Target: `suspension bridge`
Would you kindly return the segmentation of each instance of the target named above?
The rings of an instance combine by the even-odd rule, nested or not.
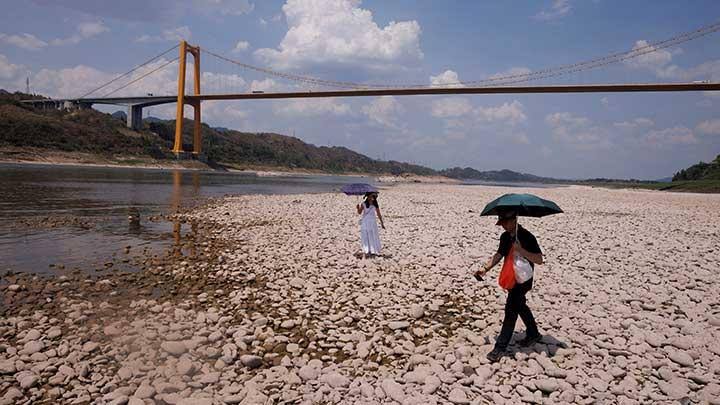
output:
[[[283,72],[247,64],[198,46],[193,46],[184,41],[76,98],[27,100],[22,102],[43,108],[90,108],[95,104],[127,106],[127,127],[138,130],[142,125],[142,108],[165,104],[177,103],[175,135],[173,151],[178,157],[188,156],[197,157],[202,154],[201,121],[201,102],[206,101],[230,100],[292,99],[311,98],[425,95],[599,93],[644,92],[720,91],[720,83],[705,80],[692,82],[664,83],[531,84],[553,78],[573,75],[628,61],[715,33],[720,30],[720,22],[659,41],[635,47],[631,50],[609,54],[601,57],[545,69],[514,74],[498,75],[479,80],[452,82],[441,85],[415,84],[362,83],[331,80]],[[248,89],[244,80],[239,75],[221,75],[208,72],[207,78],[202,75],[200,67],[201,53],[203,58],[230,65],[240,70],[253,72],[262,76],[295,83],[294,91],[253,91]],[[157,76],[172,68],[177,68],[177,94],[156,95],[138,90],[149,76]],[[193,146],[192,152],[183,150],[184,105],[192,106],[194,111]],[[186,73],[188,66],[187,54],[193,56],[193,75],[192,88],[188,88]],[[214,84],[214,91],[203,93],[201,87],[202,82]],[[165,56],[178,49],[180,54],[176,57],[166,61]],[[132,91],[143,95],[133,96]]]

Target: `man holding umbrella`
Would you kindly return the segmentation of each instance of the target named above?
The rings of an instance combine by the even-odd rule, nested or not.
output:
[[[517,214],[536,217],[562,212],[559,207],[550,201],[541,199],[533,195],[527,194],[506,194],[487,205],[481,215],[498,215],[497,225],[502,226],[504,230],[500,238],[498,250],[482,268],[475,273],[475,277],[479,279],[504,258],[517,263],[524,260],[529,263],[530,268],[529,279],[524,279],[516,274],[514,285],[508,291],[502,328],[492,351],[488,353],[487,358],[492,362],[498,361],[504,354],[511,340],[518,315],[526,326],[526,337],[517,343],[522,347],[530,346],[540,341],[542,338],[531,310],[527,305],[525,295],[532,289],[534,265],[539,265],[543,263],[543,255],[534,235],[517,223]]]

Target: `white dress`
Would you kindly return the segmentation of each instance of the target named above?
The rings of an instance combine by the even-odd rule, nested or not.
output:
[[[361,231],[361,240],[363,252],[366,254],[371,254],[380,255],[381,245],[376,217],[376,208],[373,204],[368,207],[362,202],[362,212],[360,221]]]

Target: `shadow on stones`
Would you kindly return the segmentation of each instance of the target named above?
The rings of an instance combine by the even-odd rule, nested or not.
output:
[[[525,337],[524,333],[515,332],[510,345],[508,346],[507,351],[508,355],[513,356],[517,353],[523,353],[527,354],[534,353],[545,353],[550,358],[554,356],[560,348],[569,348],[568,344],[549,334],[544,334],[540,342],[528,347],[521,347],[516,343]]]

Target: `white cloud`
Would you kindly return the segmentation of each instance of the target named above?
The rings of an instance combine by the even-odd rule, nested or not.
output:
[[[102,21],[98,21],[94,22],[84,22],[79,24],[77,28],[78,31],[83,38],[89,38],[100,34],[105,32],[109,32],[111,30],[106,26],[104,25]]]
[[[558,112],[546,116],[545,121],[552,129],[553,139],[558,142],[570,145],[578,150],[591,151],[610,148],[612,145],[609,138],[609,134],[607,130],[598,126],[593,126],[588,118],[576,116],[569,112]]]
[[[423,57],[419,41],[421,29],[417,21],[391,22],[381,29],[374,21],[372,13],[368,10],[360,8],[361,0],[288,0],[282,8],[286,18],[289,28],[278,49],[263,48],[255,51],[255,55],[264,62],[280,69],[294,69],[314,64],[335,64],[385,70],[406,62],[417,61]]]
[[[250,13],[254,10],[254,3],[252,3],[248,0],[193,0],[195,9],[204,12],[214,12],[223,15],[238,16]]]
[[[37,92],[54,97],[77,97],[95,88],[117,76],[117,72],[104,72],[88,66],[80,65],[75,67],[56,70],[48,69],[43,69],[31,78],[31,83]],[[178,65],[176,61],[123,89],[113,93],[112,96],[128,96],[143,95],[151,93],[157,96],[177,94],[177,85]],[[201,75],[201,90],[205,93],[231,93],[247,91],[248,85],[244,78],[238,75],[203,71]],[[161,58],[139,69],[130,76],[96,92],[92,96],[100,96],[109,93],[127,83],[139,78],[149,72],[166,64],[168,60]],[[192,94],[192,74],[187,72],[186,89],[186,94]],[[192,72],[191,61],[185,71]]]
[[[701,133],[712,135],[720,135],[720,119],[714,119],[710,120],[704,121],[697,125],[696,130]]]
[[[278,83],[272,79],[268,78],[263,80],[257,81],[259,80],[253,80],[250,85],[250,91],[260,91],[267,92],[272,91],[276,92],[281,91],[286,89]]]
[[[238,108],[231,105],[225,107],[223,111],[225,116],[231,120],[231,121],[236,120],[243,120],[247,118],[249,114],[249,112]]]
[[[682,50],[678,49],[671,52],[665,49],[659,49],[649,44],[644,40],[638,40],[632,48],[643,55],[624,60],[624,64],[630,68],[650,71],[660,78],[667,79],[673,79],[686,81],[705,80],[716,82],[720,81],[720,60],[711,60],[689,68],[683,68],[671,63],[673,58],[673,54],[681,54]],[[717,92],[703,92],[705,96],[716,97],[720,96]]]
[[[19,47],[28,50],[39,50],[45,48],[48,44],[44,41],[38,38],[31,34],[25,33],[18,35],[11,35],[0,33],[0,42]]]
[[[609,106],[610,103],[608,98],[606,97],[602,97],[600,101],[602,105],[606,107]]]
[[[654,125],[654,122],[650,119],[642,117],[629,121],[617,122],[612,125],[618,129],[631,130],[642,127],[649,127]]]
[[[322,99],[302,99],[279,103],[274,109],[276,114],[292,117],[308,117],[326,115],[344,116],[352,113],[349,105],[341,103],[337,103],[333,98],[324,98]]]
[[[523,111],[523,106],[519,101],[515,100],[510,103],[505,103],[496,107],[478,107],[474,112],[475,116],[482,122],[491,122],[502,121],[514,125],[526,121],[527,118]]]
[[[554,0],[550,8],[550,9],[543,10],[534,16],[536,19],[545,21],[550,20],[561,18],[567,15],[571,10],[571,6],[569,0]]]
[[[267,26],[268,22],[263,18],[261,18],[263,17],[259,18],[259,21],[260,25],[264,27]]]
[[[245,92],[247,88],[247,83],[241,76],[234,74],[226,74],[205,71],[201,73],[201,93],[228,94],[243,92]],[[191,76],[186,73],[187,76],[186,81],[190,80]],[[188,70],[185,72],[192,72],[192,70]]]
[[[430,76],[431,87],[464,87],[464,85],[460,83],[460,81],[457,73],[451,70],[447,70],[436,76]]]
[[[527,145],[531,144],[529,139],[525,133],[515,133],[510,135],[510,141],[514,143],[520,145]]]
[[[547,146],[542,146],[539,151],[542,157],[547,158],[551,156],[553,152],[552,149]]]
[[[650,45],[646,40],[637,40],[632,50],[642,54],[638,56],[624,60],[623,63],[629,67],[636,69],[640,69],[649,70],[655,73],[659,77],[671,77],[677,74],[677,66],[667,66],[672,60],[672,53],[664,49],[659,49]]]
[[[59,69],[43,69],[32,76],[30,80],[34,91],[54,98],[77,97],[107,82],[117,76],[118,72],[107,72],[83,65],[78,65],[74,67]],[[114,96],[130,96],[149,93],[156,95],[173,95],[177,93],[177,63],[174,63],[117,92],[113,93]],[[93,94],[95,96],[100,96],[110,92],[156,68],[157,68],[169,61],[161,58],[139,69],[129,77],[119,81]],[[189,87],[191,81],[187,81]]]
[[[95,22],[84,22],[79,24],[77,28],[77,32],[69,37],[65,38],[52,39],[51,44],[56,46],[71,45],[77,44],[83,40],[91,38],[105,32],[109,32],[111,30],[100,21]]]
[[[250,45],[249,42],[240,40],[242,41],[238,41],[232,51],[234,53],[240,53],[248,49]]]
[[[532,70],[526,67],[513,67],[507,70],[492,75],[488,78],[496,80],[500,82],[507,81],[511,81],[515,79],[519,79],[519,76],[524,76],[532,72]],[[497,80],[499,79],[506,79],[504,80]]]
[[[95,22],[85,22],[78,24],[75,33],[69,37],[53,39],[49,44],[31,34],[25,33],[18,35],[8,35],[0,32],[0,41],[12,45],[29,50],[39,50],[51,45],[56,46],[71,45],[79,43],[83,40],[91,38],[105,32],[109,32],[111,30],[100,21]]]
[[[711,100],[705,99],[703,100],[701,100],[696,103],[697,106],[700,107],[706,108],[711,107],[713,106],[713,102]]]
[[[243,126],[250,114],[248,111],[238,108],[237,104],[228,104],[228,102],[211,101],[207,101],[202,104],[203,121],[213,126],[228,126],[234,129]]]
[[[404,109],[400,103],[392,96],[384,96],[373,99],[369,104],[362,107],[362,112],[373,122],[390,128],[399,129],[402,127],[397,120],[398,115],[404,112]]]
[[[53,97],[76,97],[86,92],[91,90],[99,85],[112,79],[113,75],[85,65],[78,65],[78,66],[56,70],[48,69],[43,69],[36,73],[31,80],[36,91],[42,94]]]
[[[171,41],[176,42],[182,40],[186,40],[190,39],[192,33],[188,26],[183,26],[165,30],[159,35],[152,36],[150,35],[143,35],[137,38],[135,42],[158,42]]]
[[[440,118],[445,118],[462,116],[468,114],[473,110],[473,106],[467,98],[457,97],[447,97],[433,101],[431,112],[432,116]]]
[[[545,121],[551,126],[556,128],[561,126],[568,127],[577,127],[586,125],[590,122],[587,118],[583,117],[575,117],[572,113],[566,112],[558,112],[546,116]]]
[[[410,146],[413,148],[436,148],[445,146],[447,142],[444,138],[435,136],[423,136],[411,140]]]
[[[660,147],[672,145],[692,144],[696,144],[698,141],[693,132],[689,128],[681,126],[670,128],[659,130],[654,130],[647,133],[643,138],[646,143],[650,145]]]
[[[0,80],[2,80],[3,86],[0,87],[6,86],[11,81],[18,79],[21,75],[23,71],[24,67],[20,65],[13,64],[9,61],[5,55],[0,54]]]

